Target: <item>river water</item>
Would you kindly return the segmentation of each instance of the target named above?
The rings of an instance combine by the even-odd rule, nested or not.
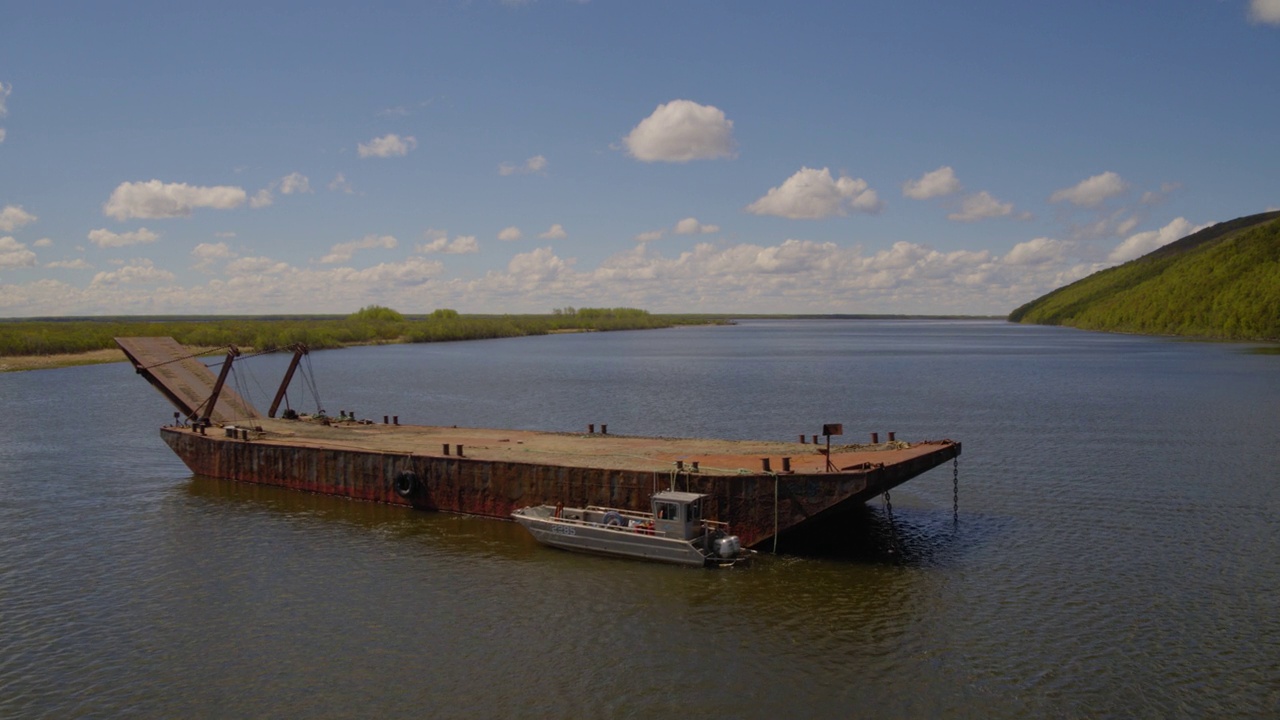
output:
[[[313,352],[310,362],[325,409],[418,423],[570,430],[603,423],[619,434],[788,439],[840,421],[850,442],[894,430],[900,440],[960,439],[958,523],[953,519],[953,467],[944,465],[893,491],[891,520],[880,500],[812,554],[765,556],[747,570],[705,571],[580,556],[539,547],[514,523],[413,511],[193,477],[157,436],[172,408],[124,364],[0,374],[0,717],[668,717],[684,715],[731,717],[1275,717],[1280,708],[1280,359],[1230,344],[1204,344],[978,321],[753,321],[731,326]],[[264,407],[284,360],[265,357],[244,363],[237,381]],[[301,410],[315,409],[298,382],[290,399]]]

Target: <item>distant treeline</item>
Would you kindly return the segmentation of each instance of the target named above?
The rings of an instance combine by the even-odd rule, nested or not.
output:
[[[1269,212],[1219,224],[1193,234],[1135,260],[1095,274],[1054,291],[1014,311],[1008,319],[1015,322],[1068,326],[1092,330],[1239,340],[1280,340],[1280,212]]]
[[[238,346],[267,350],[303,343],[316,350],[362,344],[435,342],[540,335],[556,332],[629,330],[728,322],[723,317],[703,315],[654,315],[644,310],[628,308],[562,308],[545,315],[463,315],[451,309],[439,309],[428,315],[407,316],[389,308],[372,305],[346,316],[198,317],[137,317],[14,320],[0,321],[0,356],[45,355],[86,352],[116,347],[113,338],[135,336],[172,336],[182,345],[207,347]]]

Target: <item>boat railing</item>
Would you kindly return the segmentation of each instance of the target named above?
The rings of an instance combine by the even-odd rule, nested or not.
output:
[[[615,508],[600,506],[589,505],[583,510],[593,512],[607,513],[612,512],[616,513],[622,517],[635,519],[648,520],[652,519],[652,514],[637,511],[623,510]]]
[[[631,532],[660,537],[668,537],[668,533],[653,526],[651,515],[629,511],[622,511],[615,508],[609,508],[598,506],[587,506],[583,511],[600,512],[616,512],[623,518],[629,520],[640,520],[649,525],[637,525],[630,522],[617,525],[608,525],[602,522],[580,518],[563,516],[547,518],[553,522],[560,524],[607,529],[622,532]]]

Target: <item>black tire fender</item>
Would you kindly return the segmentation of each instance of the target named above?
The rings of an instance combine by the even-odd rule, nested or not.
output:
[[[402,498],[408,498],[416,492],[419,486],[419,480],[417,474],[410,470],[404,470],[397,474],[393,482],[393,489],[396,494]]]

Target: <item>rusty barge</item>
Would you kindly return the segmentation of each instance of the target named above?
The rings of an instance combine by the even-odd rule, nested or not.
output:
[[[116,338],[137,371],[178,408],[173,424],[160,428],[160,436],[194,474],[417,508],[509,519],[513,511],[524,506],[559,502],[575,506],[596,505],[643,510],[657,491],[672,489],[710,495],[704,510],[708,518],[729,523],[747,547],[762,547],[796,529],[820,524],[960,455],[961,443],[950,440],[831,445],[832,436],[840,437],[841,426],[824,425],[825,445],[816,436],[798,436],[796,441],[745,441],[619,436],[606,430],[575,433],[403,425],[388,416],[380,424],[342,412],[337,420],[322,415],[280,419],[273,417],[305,349],[299,348],[266,417],[224,383],[238,351],[231,348],[216,379],[211,370],[171,338]]]

